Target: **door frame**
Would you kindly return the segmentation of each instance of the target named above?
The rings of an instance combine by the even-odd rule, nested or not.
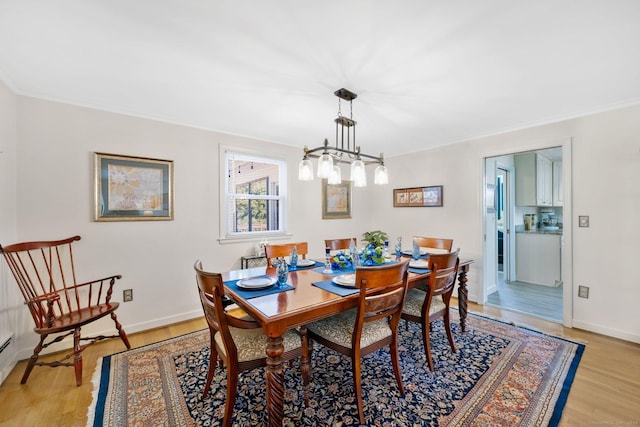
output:
[[[483,153],[480,159],[481,165],[480,170],[482,175],[480,180],[481,186],[479,194],[485,194],[487,181],[486,159],[490,158],[530,151],[541,150],[554,147],[561,147],[563,164],[562,170],[563,188],[563,233],[561,239],[561,263],[562,267],[561,276],[563,283],[563,326],[572,327],[573,321],[573,251],[572,238],[573,226],[572,185],[571,181],[572,171],[572,137],[556,140],[549,140],[503,150],[493,153]],[[490,213],[489,218],[493,219],[493,225],[488,222],[486,197],[482,197],[482,201],[479,205],[479,215],[482,225],[481,229],[482,237],[482,284],[479,288],[477,295],[478,303],[484,305],[487,300],[487,288],[492,276],[497,276],[497,267],[495,245],[485,237],[493,230],[497,240],[497,232],[494,219]],[[495,179],[495,169],[490,175]]]

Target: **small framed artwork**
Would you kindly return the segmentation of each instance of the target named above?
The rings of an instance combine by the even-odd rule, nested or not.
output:
[[[333,185],[328,183],[326,179],[322,179],[322,219],[347,219],[351,218],[351,182],[343,180],[341,184]]]
[[[427,187],[422,187],[398,189],[394,189],[394,207],[438,207],[443,206],[443,186],[431,186]]]
[[[95,221],[131,221],[154,220],[173,220],[173,161],[102,153],[95,153],[94,157],[95,165]]]

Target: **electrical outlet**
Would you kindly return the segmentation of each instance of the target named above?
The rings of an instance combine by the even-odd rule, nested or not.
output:
[[[578,296],[582,298],[589,298],[589,287],[585,286],[579,286],[578,292]]]
[[[124,290],[123,291],[123,302],[129,302],[133,300],[133,290],[131,289],[126,289]]]
[[[589,227],[589,216],[579,216],[579,227]]]

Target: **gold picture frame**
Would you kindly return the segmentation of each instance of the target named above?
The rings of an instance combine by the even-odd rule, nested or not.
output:
[[[322,219],[347,219],[351,218],[351,182],[343,180],[341,184],[334,185],[328,183],[327,179],[322,179]]]
[[[173,161],[167,160],[102,153],[96,152],[94,156],[95,174],[94,178],[95,182],[94,217],[95,221],[146,221],[173,220]]]

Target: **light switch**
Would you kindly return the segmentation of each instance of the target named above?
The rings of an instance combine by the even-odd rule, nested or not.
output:
[[[579,227],[589,227],[589,216],[579,216]]]

